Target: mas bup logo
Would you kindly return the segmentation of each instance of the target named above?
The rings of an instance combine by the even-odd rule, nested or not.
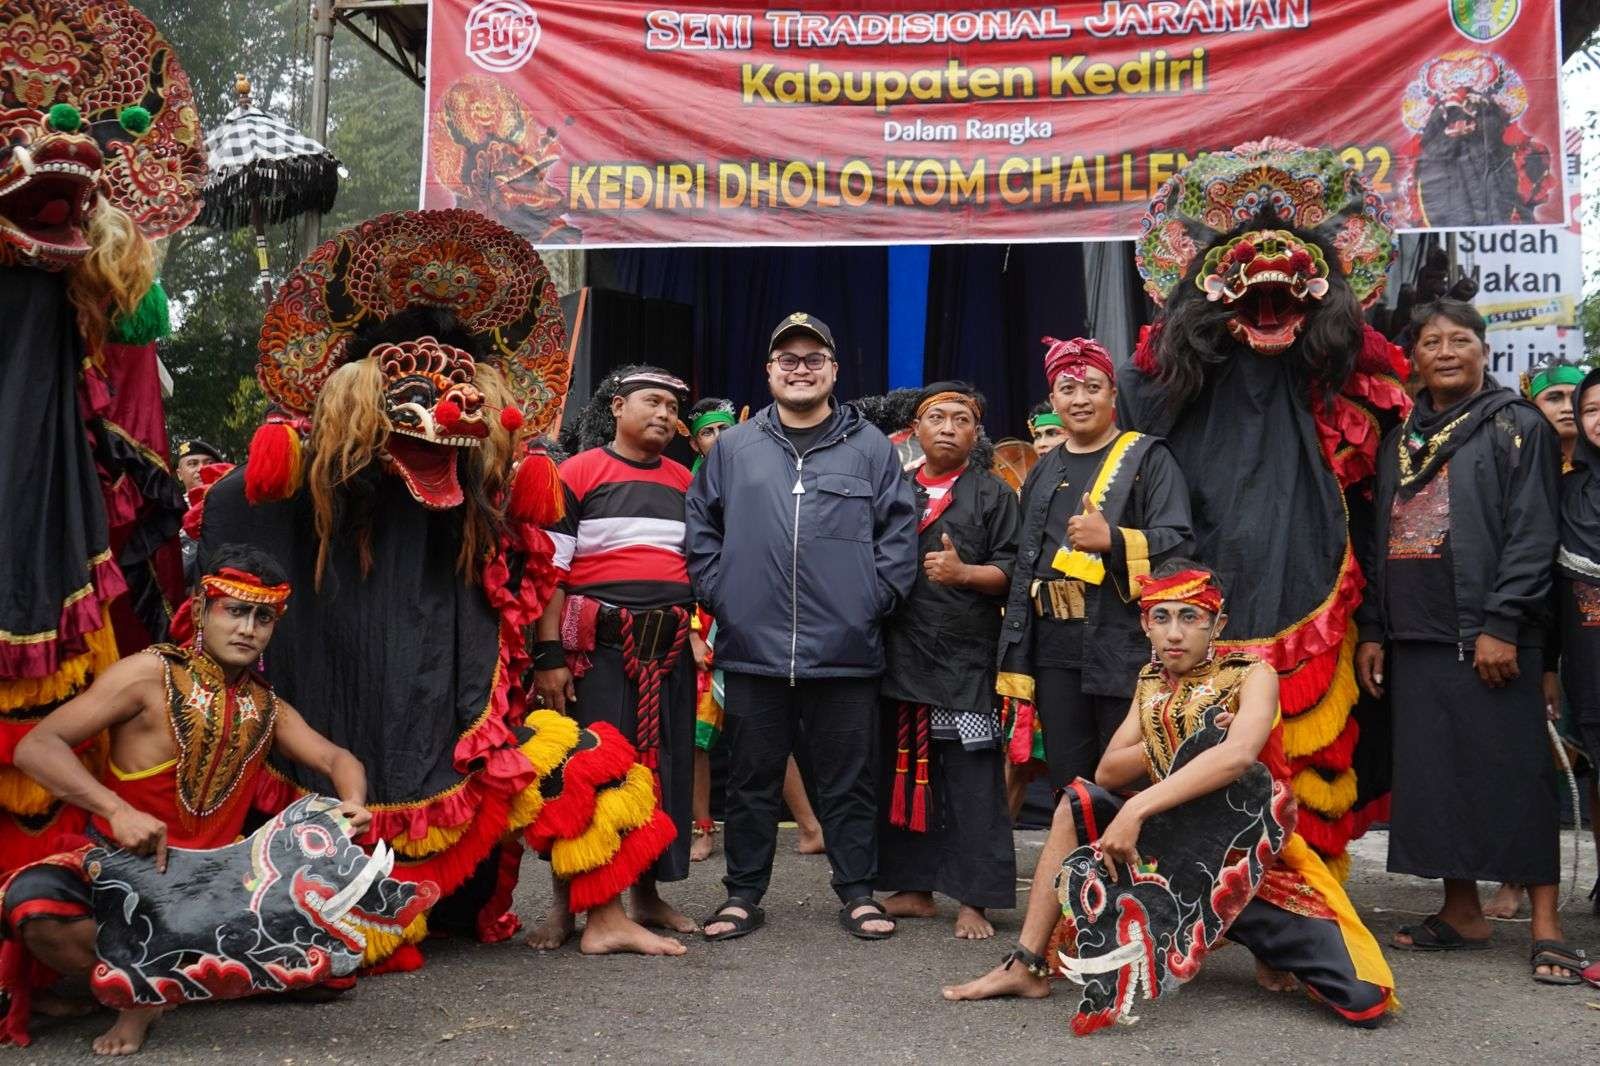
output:
[[[468,57],[481,68],[498,73],[513,71],[523,66],[532,55],[539,41],[541,31],[536,13],[524,0],[482,0],[469,11],[465,25],[466,37],[465,51]]]

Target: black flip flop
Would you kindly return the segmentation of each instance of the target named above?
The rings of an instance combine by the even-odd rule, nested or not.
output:
[[[1420,952],[1446,952],[1462,950],[1487,950],[1491,938],[1466,938],[1447,922],[1437,915],[1427,917],[1419,926],[1404,926],[1398,932],[1412,939],[1409,945],[1391,938],[1391,946],[1397,950]]]
[[[730,896],[724,904],[702,924],[704,929],[713,924],[731,924],[733,928],[714,934],[707,932],[703,934],[707,941],[724,941],[744,936],[762,927],[765,921],[765,913],[761,907],[741,897]],[[745,911],[742,917],[736,911]]]
[[[866,930],[865,923],[869,921],[888,921],[892,926],[897,928],[897,920],[888,913],[881,903],[869,894],[846,902],[839,912],[839,920],[842,927],[853,936],[865,940],[884,940],[894,935],[895,928],[886,932]],[[869,905],[872,909],[859,915],[853,915],[856,910]]]
[[[1554,940],[1535,940],[1532,945],[1530,955],[1531,976],[1535,982],[1548,985],[1568,986],[1585,983],[1584,971],[1591,963],[1585,952]],[[1538,966],[1559,967],[1569,971],[1566,976],[1551,973],[1541,974],[1536,971]]]

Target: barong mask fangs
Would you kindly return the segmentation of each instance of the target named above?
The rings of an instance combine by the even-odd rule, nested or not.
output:
[[[491,431],[484,417],[484,399],[474,383],[476,365],[470,353],[426,335],[414,341],[378,345],[370,355],[379,362],[384,381],[384,403],[390,431],[384,447],[385,457],[420,504],[435,509],[447,509],[463,503],[464,495],[457,470],[457,449],[480,447]]]
[[[146,238],[167,237],[198,214],[205,163],[198,121],[189,86],[170,45],[126,0],[0,0],[0,264],[17,262],[50,270],[64,269],[90,252],[90,222],[102,201],[126,212]]]
[[[1209,300],[1238,308],[1227,324],[1233,336],[1261,354],[1277,354],[1290,347],[1306,322],[1306,301],[1322,299],[1329,291],[1327,263],[1321,249],[1313,243],[1302,241],[1286,230],[1250,230],[1210,249],[1195,282]]]
[[[1332,150],[1306,148],[1284,139],[1268,138],[1227,151],[1204,153],[1162,185],[1142,218],[1135,259],[1151,299],[1163,306],[1189,276],[1206,296],[1235,312],[1227,327],[1236,338],[1261,354],[1279,354],[1292,345],[1309,316],[1309,309],[1327,294],[1334,265],[1364,308],[1381,297],[1393,248],[1392,213],[1359,173]]]

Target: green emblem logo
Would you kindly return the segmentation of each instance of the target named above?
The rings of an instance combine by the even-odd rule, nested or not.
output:
[[[1520,11],[1520,0],[1449,0],[1452,21],[1459,32],[1467,37],[1480,42],[1491,42],[1505,33],[1514,23]]]

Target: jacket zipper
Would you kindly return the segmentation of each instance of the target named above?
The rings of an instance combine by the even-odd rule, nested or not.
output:
[[[825,440],[808,448],[803,454],[798,452],[790,440],[780,429],[773,433],[796,458],[796,479],[792,492],[794,499],[794,511],[792,532],[791,581],[791,658],[789,676],[790,688],[796,687],[798,624],[798,532],[801,501],[804,492],[801,476],[804,460],[812,452],[834,442]],[[839,437],[840,442],[847,437],[847,433]]]

